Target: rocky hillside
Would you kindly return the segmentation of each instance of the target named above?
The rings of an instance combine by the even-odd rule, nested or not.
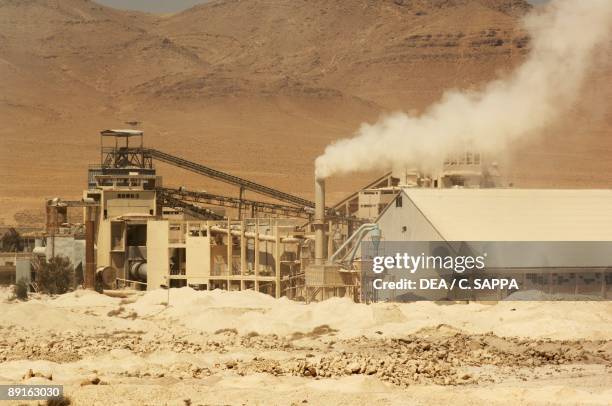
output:
[[[329,142],[351,134],[362,122],[375,120],[383,113],[397,110],[419,112],[449,88],[472,89],[521,63],[529,49],[529,40],[518,21],[531,8],[525,0],[247,0],[217,0],[168,17],[114,10],[87,0],[0,0],[0,151],[0,172],[10,174],[0,179],[0,217],[10,224],[17,210],[39,210],[43,196],[78,196],[85,182],[85,166],[97,160],[98,130],[132,120],[143,121],[149,145],[308,197],[311,192],[313,160]],[[581,140],[544,144],[521,155],[517,168],[525,168],[524,162],[538,163],[538,171],[514,171],[519,184],[546,186],[581,186],[604,185],[611,179],[600,163],[584,166],[586,161],[603,162],[593,158],[610,151],[610,114],[601,110],[595,120],[586,119]],[[609,86],[610,70],[606,68],[593,75],[588,103],[576,107],[576,117],[588,116]],[[167,183],[185,183],[213,191],[217,186],[199,178],[161,166]],[[331,199],[347,193],[376,174],[369,174],[330,182]],[[575,130],[564,124],[562,130],[574,134]],[[217,191],[229,192],[222,184]]]
[[[0,4],[0,32],[6,72],[14,76],[2,84],[9,90],[19,78],[31,83],[34,76],[60,95],[71,87],[84,86],[90,91],[121,98],[111,103],[119,107],[128,97],[131,101],[143,98],[185,100],[193,101],[202,98],[251,95],[266,96],[280,95],[332,98],[343,94],[359,97],[387,108],[389,90],[398,90],[398,83],[411,81],[428,71],[432,82],[428,87],[439,91],[451,84],[471,84],[482,78],[472,73],[479,70],[486,75],[524,53],[529,40],[516,28],[516,19],[530,8],[525,1],[465,0],[446,1],[366,0],[348,2],[339,0],[318,0],[303,2],[284,0],[217,1],[193,8],[168,18],[114,10],[83,0],[44,0],[14,1],[2,0]],[[419,94],[423,87],[403,86],[410,93]],[[450,68],[453,75],[439,75]]]

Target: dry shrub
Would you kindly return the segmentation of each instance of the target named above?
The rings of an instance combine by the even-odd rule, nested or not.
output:
[[[227,333],[237,335],[238,333],[238,331],[234,328],[225,328],[217,330],[216,330],[214,334],[216,335],[223,334]]]
[[[74,289],[74,270],[73,266],[68,258],[61,256],[56,256],[47,261],[43,259],[32,264],[36,272],[36,279],[40,292],[48,294],[64,294]]]
[[[13,294],[17,299],[22,300],[27,300],[28,298],[28,283],[26,279],[21,277],[13,287]]]
[[[120,306],[118,309],[114,309],[108,312],[107,315],[107,316],[112,317],[117,316],[123,312],[124,311],[124,307]]]

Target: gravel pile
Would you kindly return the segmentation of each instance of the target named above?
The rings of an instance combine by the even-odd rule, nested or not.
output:
[[[151,364],[144,368],[119,371],[115,375],[139,378],[147,377],[152,378],[199,379],[223,372],[244,376],[254,373],[265,373],[277,376],[299,376],[317,379],[359,375],[373,376],[398,386],[417,384],[460,385],[480,382],[481,377],[471,372],[475,368],[489,366],[512,369],[587,363],[597,363],[612,366],[612,345],[610,341],[527,339],[500,337],[493,334],[467,334],[445,326],[439,326],[400,338],[368,338],[364,336],[352,339],[336,340],[333,331],[285,337],[254,334],[239,335],[234,329],[219,330],[213,334],[195,334],[187,330],[147,335],[140,331],[115,331],[111,333],[88,336],[79,332],[52,333],[47,336],[33,335],[19,329],[0,337],[0,362],[21,359],[69,362],[119,349],[141,356],[145,356],[162,351],[199,355],[214,353],[217,359],[231,358],[232,354],[243,354],[235,360],[213,362],[205,366],[201,363],[179,362],[164,366]],[[267,353],[282,354],[271,358]]]

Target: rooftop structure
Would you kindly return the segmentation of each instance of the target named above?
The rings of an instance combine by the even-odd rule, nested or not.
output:
[[[117,168],[132,168],[153,169],[152,159],[149,153],[144,147],[144,131],[127,129],[121,129],[119,130],[104,130],[100,132],[101,160],[100,164],[102,169]]]
[[[383,233],[387,240],[429,240],[440,239],[448,241],[612,241],[612,190],[562,190],[540,189],[446,189],[402,188],[401,193],[381,214],[378,221],[383,226]]]

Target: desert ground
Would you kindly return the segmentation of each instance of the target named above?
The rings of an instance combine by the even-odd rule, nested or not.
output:
[[[140,120],[149,146],[301,196],[312,198],[313,161],[331,141],[352,135],[360,125],[396,111],[418,114],[449,89],[479,89],[485,82],[508,73],[525,59],[531,44],[520,24],[520,18],[533,7],[523,0],[388,0],[374,1],[317,0],[302,2],[287,0],[214,1],[173,15],[163,16],[111,9],[87,0],[0,0],[0,174],[0,219],[6,225],[42,224],[45,197],[79,198],[85,185],[87,165],[99,162],[99,130],[125,126],[124,121]],[[612,95],[610,49],[601,49],[578,102],[561,122],[498,157],[505,174],[516,187],[609,187],[612,180],[610,165],[612,116],[607,105]],[[165,184],[236,195],[236,190],[160,164]],[[328,197],[332,203],[377,177],[379,173],[362,173],[328,180]]]
[[[313,161],[330,142],[352,135],[362,124],[398,110],[417,115],[449,89],[476,90],[492,79],[506,75],[526,58],[531,43],[519,21],[532,7],[525,0],[218,0],[175,14],[163,16],[110,9],[89,0],[0,0],[0,226],[42,226],[45,198],[79,198],[86,185],[87,165],[99,162],[99,130],[124,127],[126,121],[140,121],[148,146],[307,198],[313,198]],[[33,295],[26,303],[10,299],[10,289],[0,288],[0,383],[58,383],[76,405],[328,405],[383,405],[610,404],[612,397],[612,304],[608,302],[546,302],[357,304],[339,298],[308,305],[249,292],[196,292],[188,288],[110,296],[82,290],[56,297]],[[560,188],[608,188],[612,182],[612,115],[608,105],[612,97],[612,48],[603,47],[576,104],[558,123],[497,157],[506,179],[517,187]],[[164,184],[233,195],[239,191],[160,164]],[[376,172],[328,179],[328,199],[331,204],[378,176]]]
[[[74,404],[213,405],[296,405],[313,404],[364,405],[447,404],[470,405],[520,404],[531,405],[607,405],[612,398],[612,304],[608,302],[510,302],[455,304],[420,303],[363,305],[339,298],[307,305],[252,292],[200,292],[186,288],[134,294],[121,299],[83,290],[56,297],[35,297],[26,302],[10,301],[8,289],[2,291],[0,307],[0,383],[61,384]]]

